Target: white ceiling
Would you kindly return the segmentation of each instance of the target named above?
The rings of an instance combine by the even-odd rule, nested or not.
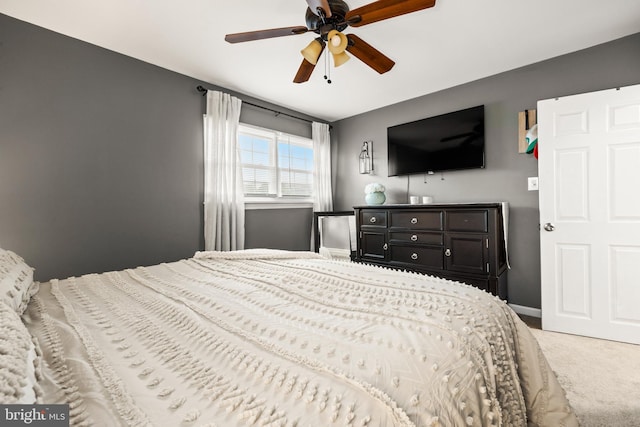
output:
[[[192,77],[329,121],[337,120],[615,39],[640,31],[640,0],[437,0],[436,7],[357,28],[349,28],[343,32],[356,34],[395,61],[397,65],[389,72],[381,76],[354,57],[340,68],[331,68],[331,85],[324,80],[324,61],[319,62],[308,83],[294,84],[292,80],[302,60],[299,51],[315,37],[314,33],[235,44],[224,42],[224,34],[272,28],[305,25],[304,16],[307,4],[304,0],[188,0],[118,0],[98,1],[76,0],[0,0],[0,12],[37,25]],[[372,0],[346,0],[352,9],[367,4]]]

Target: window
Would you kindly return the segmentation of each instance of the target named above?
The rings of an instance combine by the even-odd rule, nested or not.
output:
[[[242,167],[244,191],[246,197],[293,198],[311,198],[313,189],[313,147],[311,139],[295,136],[272,130],[241,124],[239,128],[239,140],[240,156]]]

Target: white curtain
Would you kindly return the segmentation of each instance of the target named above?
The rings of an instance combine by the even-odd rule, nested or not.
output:
[[[324,123],[312,122],[312,135],[314,158],[314,176],[313,183],[314,187],[313,192],[314,196],[313,211],[318,212],[333,211],[333,200],[331,182],[331,158],[329,125]],[[312,229],[311,238],[311,250],[315,250],[315,233]]]
[[[242,101],[228,94],[209,90],[206,96],[206,112],[204,119],[204,216],[205,250],[227,251],[244,249],[245,216],[242,173],[237,145],[238,126]]]
[[[333,200],[331,182],[331,162],[330,139],[329,125],[324,123],[312,122],[312,136],[314,156],[314,211],[333,211]]]

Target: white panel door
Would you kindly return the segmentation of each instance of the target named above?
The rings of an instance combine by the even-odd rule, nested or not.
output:
[[[553,99],[538,102],[539,151],[539,176],[541,259],[542,329],[640,344],[640,85]]]

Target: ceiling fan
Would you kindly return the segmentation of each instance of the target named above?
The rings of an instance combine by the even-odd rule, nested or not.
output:
[[[436,0],[378,0],[358,8],[350,10],[348,5],[342,0],[306,0],[308,6],[305,18],[307,26],[294,26],[230,34],[225,35],[225,40],[230,43],[235,43],[314,32],[319,35],[305,48],[301,52],[304,58],[293,81],[297,83],[307,82],[326,46],[333,55],[335,67],[341,65],[350,58],[344,51],[348,51],[380,74],[387,73],[396,63],[354,34],[342,34],[343,30],[350,26],[357,27],[435,6]]]

